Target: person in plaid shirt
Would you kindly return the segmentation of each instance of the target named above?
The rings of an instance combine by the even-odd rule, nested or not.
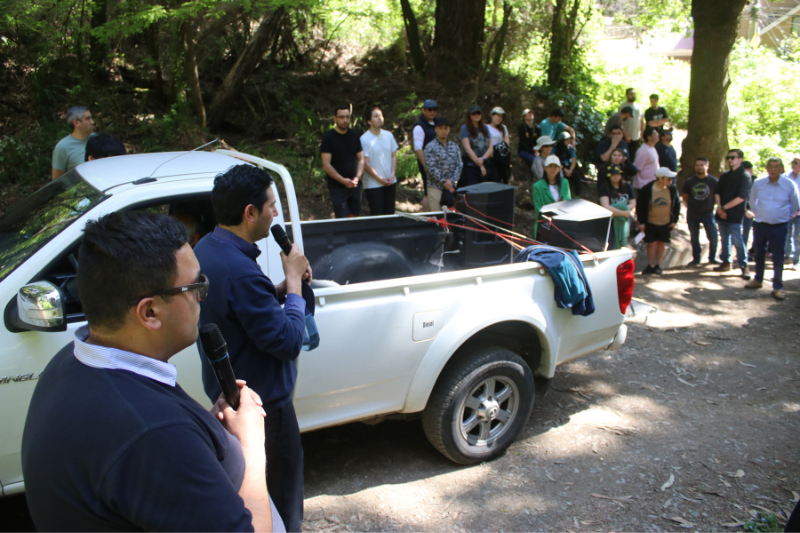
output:
[[[452,196],[455,192],[455,188],[462,171],[463,165],[459,148],[454,142],[447,140],[450,133],[450,124],[448,119],[444,117],[436,117],[435,121],[436,139],[428,144],[424,150],[425,163],[428,171],[427,193],[431,211],[441,211],[443,191],[448,191]],[[446,206],[451,202],[445,202]]]

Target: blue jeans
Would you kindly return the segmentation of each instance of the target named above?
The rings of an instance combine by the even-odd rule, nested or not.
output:
[[[528,167],[532,166],[535,156],[532,154],[528,152],[523,151],[519,151],[518,153],[519,157],[526,161],[528,163]]]
[[[723,220],[718,221],[721,242],[720,257],[721,261],[725,263],[730,262],[730,249],[731,241],[736,251],[737,262],[740,268],[746,267],[747,263],[747,251],[744,246],[742,234],[742,223],[738,222],[734,223]]]
[[[755,222],[753,227],[754,233],[755,273],[754,280],[763,282],[767,247],[772,254],[773,270],[773,290],[783,290],[782,278],[785,242],[788,231],[788,222],[773,225],[764,223]]]
[[[789,220],[788,224],[786,241],[785,246],[785,257],[790,257],[793,263],[797,264],[800,259],[800,216],[796,216]]]
[[[718,233],[713,213],[710,213],[701,218],[691,218],[687,217],[687,222],[691,238],[693,261],[699,263],[701,259],[701,246],[699,240],[700,223],[704,228],[706,236],[709,242],[709,261],[713,261],[716,257],[718,238]]]
[[[742,224],[742,233],[744,246],[747,247],[750,236],[751,230],[755,219],[744,217]]]

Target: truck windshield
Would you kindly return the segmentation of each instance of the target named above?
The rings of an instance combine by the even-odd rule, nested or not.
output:
[[[0,218],[0,282],[4,279],[48,242],[79,218],[107,197],[90,185],[73,169],[26,198]]]

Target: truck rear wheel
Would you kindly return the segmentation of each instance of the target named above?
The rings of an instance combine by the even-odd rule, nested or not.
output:
[[[533,376],[529,366],[516,354],[502,347],[489,344],[477,344],[466,348],[467,352],[443,372],[434,389],[423,413],[423,427],[428,439],[440,452],[453,461],[460,464],[472,464],[493,459],[504,453],[525,425],[533,406],[535,391]]]

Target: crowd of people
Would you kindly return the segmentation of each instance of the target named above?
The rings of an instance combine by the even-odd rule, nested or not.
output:
[[[775,225],[773,213],[758,215],[764,200],[749,194],[765,196],[770,190],[754,186],[755,174],[740,149],[731,150],[726,159],[728,170],[718,178],[708,175],[709,159],[699,156],[680,193],[674,184],[679,165],[668,111],[659,104],[659,95],[651,93],[647,109],[638,103],[635,88],[629,88],[618,110],[609,117],[594,155],[599,203],[613,213],[608,242],[610,250],[627,246],[630,238],[640,232],[646,245],[648,263],[641,274],[662,274],[661,264],[672,232],[681,215],[681,204],[685,204],[693,257],[688,267],[700,266],[700,225],[704,228],[709,244],[709,261],[720,273],[732,270],[731,245],[736,251],[736,266],[746,280],[751,281],[747,245],[752,231],[754,237],[749,257],[756,260],[756,277],[748,286],[754,287],[763,280],[759,251],[769,245],[774,264],[795,269],[800,259],[800,226],[797,209],[780,217],[779,224],[786,223],[784,248],[777,254],[774,250],[779,235],[772,231],[765,237],[764,219]],[[528,168],[535,219],[533,237],[540,238],[538,226],[542,206],[580,196],[587,178],[577,161],[575,129],[565,122],[563,109],[555,108],[538,123],[532,108],[523,111],[513,140],[503,107],[492,107],[487,121],[480,105],[469,105],[455,143],[451,138],[451,120],[440,115],[436,100],[426,99],[410,136],[423,186],[422,209],[434,212],[456,204],[456,189],[488,181],[508,184],[511,178],[511,144],[517,142],[518,163]],[[363,195],[367,199],[370,216],[394,214],[397,183],[398,144],[391,132],[383,129],[385,121],[381,107],[372,107],[364,120],[369,129],[360,136],[351,128],[351,105],[338,105],[333,114],[334,127],[324,134],[319,149],[334,213],[337,218],[361,216]],[[53,179],[82,161],[126,153],[124,145],[108,134],[95,134],[91,113],[84,107],[74,107],[67,113],[72,132],[58,143],[53,153]],[[789,171],[774,182],[785,190],[787,206],[793,205],[791,193],[800,183],[796,156]],[[776,298],[782,298],[781,274],[776,271],[774,286]],[[766,167],[770,177],[783,165],[778,159]]]

